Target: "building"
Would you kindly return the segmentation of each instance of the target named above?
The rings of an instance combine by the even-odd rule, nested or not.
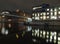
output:
[[[60,31],[60,7],[48,7],[48,8],[44,8],[44,11],[42,11],[43,9],[42,7],[39,6],[38,7],[32,7],[37,9],[33,9],[32,18],[33,19],[33,23],[37,24],[37,23],[42,24],[40,26],[37,27],[35,26],[32,28],[32,37],[34,38],[32,40],[33,40],[33,42],[35,42],[35,43],[38,42],[39,43],[39,41],[41,41],[41,39],[42,39],[42,41],[48,42],[47,43],[60,44],[59,41],[60,40],[60,35],[59,35],[60,34],[59,31]],[[40,39],[40,38],[42,38]],[[44,43],[45,44],[45,43]]]

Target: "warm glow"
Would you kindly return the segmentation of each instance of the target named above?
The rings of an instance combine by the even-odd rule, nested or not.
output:
[[[49,17],[50,16],[47,16],[47,20]]]
[[[39,17],[35,17],[35,20],[39,20]]]
[[[45,12],[41,14],[43,14],[45,17],[46,13]]]
[[[47,12],[47,15],[49,15],[49,12]]]
[[[46,20],[46,16],[43,16],[43,20]]]
[[[55,8],[54,11],[57,11],[57,8]]]
[[[49,10],[53,12],[53,9],[51,9]]]
[[[60,14],[60,11],[58,11],[58,14]]]
[[[46,10],[49,11],[49,8]]]

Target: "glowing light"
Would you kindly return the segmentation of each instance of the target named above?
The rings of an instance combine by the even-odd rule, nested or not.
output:
[[[49,40],[47,38],[46,40],[47,44]]]
[[[35,30],[35,37],[37,35],[39,38],[39,30]]]
[[[46,16],[43,16],[43,20],[47,19],[46,18]]]
[[[1,16],[4,17],[5,17],[5,15]]]
[[[60,11],[58,11],[58,14],[60,14]]]
[[[34,16],[34,12],[32,15]]]
[[[60,41],[60,37],[58,37],[58,41]]]
[[[34,19],[34,17],[31,18]]]
[[[5,34],[8,35],[8,30],[5,30]]]
[[[32,27],[31,26],[27,26],[27,31],[31,31],[32,29]]]
[[[34,43],[35,41],[36,43],[36,39],[32,39]]]
[[[54,11],[57,11],[57,8],[55,8]]]
[[[40,15],[43,15],[41,12]]]
[[[35,17],[35,20],[39,20],[39,17]]]
[[[49,12],[47,12],[47,15],[49,15]]]
[[[19,37],[19,35],[17,33],[16,36],[17,40]]]
[[[39,17],[39,12],[38,15]]]
[[[45,12],[42,13],[45,17],[46,13]]]
[[[49,11],[49,8],[46,10]]]
[[[50,11],[53,11],[53,9],[50,9]]]
[[[36,12],[35,15],[36,16],[37,16]]]
[[[52,42],[52,39],[50,39],[50,42]]]
[[[57,12],[54,12],[54,15],[57,15]]]
[[[51,19],[57,19],[57,16],[51,16]]]
[[[42,19],[44,17],[39,17]]]
[[[49,17],[50,16],[47,16],[47,20]]]
[[[9,28],[11,28],[11,24],[8,24]]]
[[[60,10],[60,6],[58,9]]]
[[[46,37],[49,38],[48,34]]]
[[[51,17],[53,14],[53,12],[51,12]]]
[[[1,32],[3,34],[5,34],[5,28],[3,26]]]

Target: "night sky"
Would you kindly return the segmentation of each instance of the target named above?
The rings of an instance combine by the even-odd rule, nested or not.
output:
[[[60,6],[60,0],[0,0],[0,10],[8,9],[9,10],[13,10],[20,9],[25,11],[29,13],[33,12],[32,11],[32,7],[34,6],[41,5],[43,3],[47,3],[51,5],[52,6]]]

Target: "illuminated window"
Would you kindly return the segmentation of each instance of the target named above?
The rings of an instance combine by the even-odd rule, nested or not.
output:
[[[34,16],[34,12],[32,15]]]
[[[60,6],[58,9],[60,10]]]
[[[46,14],[44,11],[43,13],[44,17]]]
[[[49,11],[49,8],[46,10]]]
[[[47,44],[49,40],[47,38],[46,40]]]
[[[51,19],[57,19],[57,16],[51,16]]]
[[[42,13],[39,15],[44,15]]]
[[[33,29],[32,31],[32,35],[33,37],[35,33]]]
[[[35,36],[38,36],[39,38],[39,30],[35,30]]]
[[[49,38],[49,35],[47,35],[46,38]]]
[[[38,13],[38,17],[39,15],[41,13]]]
[[[31,18],[34,19],[34,17]]]
[[[55,8],[54,11],[57,11],[57,8]]]
[[[50,42],[52,42],[52,39],[50,39]]]
[[[49,15],[49,12],[47,12],[47,15]]]
[[[40,17],[40,19],[43,19],[43,17]]]
[[[53,9],[51,9],[49,10],[53,12]]]
[[[36,16],[37,16],[36,12],[35,15]]]
[[[39,17],[35,17],[35,20],[39,20]]]
[[[60,11],[58,11],[58,14],[60,14]]]
[[[45,38],[45,36],[46,32],[44,30],[43,32],[43,38]]]
[[[43,20],[46,20],[46,16],[43,16]]]
[[[49,17],[50,16],[47,16],[47,20]]]
[[[54,12],[54,15],[57,15],[57,12]]]
[[[53,14],[53,12],[51,12],[51,17]]]

